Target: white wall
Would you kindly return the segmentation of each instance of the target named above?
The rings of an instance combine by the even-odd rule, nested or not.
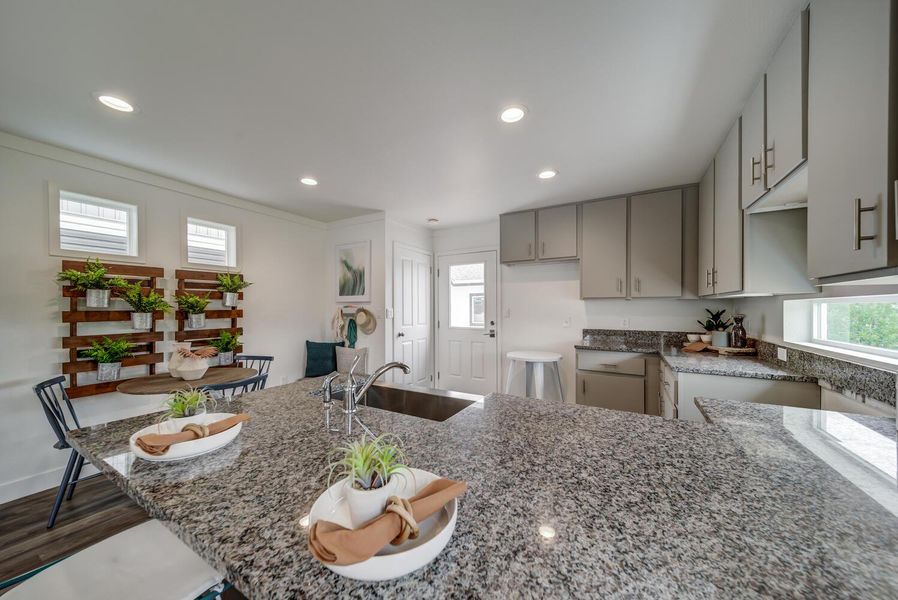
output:
[[[320,339],[325,332],[320,316],[325,311],[324,298],[315,285],[324,278],[325,229],[322,224],[217,193],[58,148],[0,133],[0,270],[5,278],[0,290],[0,411],[0,502],[58,485],[67,454],[50,448],[55,440],[30,386],[59,374],[66,353],[61,350],[59,287],[54,280],[62,259],[48,255],[48,179],[67,189],[120,199],[140,199],[146,202],[147,266],[162,266],[171,279],[181,262],[179,231],[181,211],[212,211],[224,221],[241,225],[242,245],[241,268],[253,285],[245,294],[244,351],[275,355],[269,386],[302,377],[305,339]],[[157,409],[161,396],[131,396],[114,393],[74,400],[83,424],[109,421]]]

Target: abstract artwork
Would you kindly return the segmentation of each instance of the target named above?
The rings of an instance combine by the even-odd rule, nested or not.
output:
[[[371,245],[370,241],[359,242],[339,245],[335,246],[336,254],[337,302],[370,302]]]

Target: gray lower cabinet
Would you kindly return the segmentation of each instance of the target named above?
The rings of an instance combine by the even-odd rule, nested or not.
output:
[[[714,198],[714,241],[712,279],[714,294],[734,293],[743,289],[743,211],[740,203],[739,184],[740,149],[740,121],[738,118],[715,157]]]
[[[577,205],[563,205],[537,210],[537,229],[538,245],[537,252],[539,260],[546,260],[570,258],[577,258]]]
[[[622,298],[627,296],[627,198],[618,198],[582,204],[581,225],[580,288],[582,298]]]
[[[713,283],[714,267],[715,234],[714,219],[714,190],[715,164],[713,160],[699,183],[699,253],[698,292],[699,296],[714,295],[714,287]]]
[[[846,2],[842,0],[815,0],[811,5],[809,52],[808,138],[808,275],[815,278],[835,277],[898,265],[895,216],[896,140],[895,88],[897,83],[891,36],[895,21],[894,3],[887,0],[866,0],[862,2]]]
[[[680,297],[682,293],[682,189],[631,196],[630,201],[630,224],[629,245],[630,267],[630,294],[633,298]]]
[[[529,261],[535,259],[536,245],[536,211],[525,211],[523,212],[511,213],[500,215],[500,262],[505,263],[512,262]]]
[[[742,139],[741,143],[742,165],[741,187],[742,207],[747,208],[767,191],[766,177],[764,165],[765,153],[765,95],[766,77],[763,75],[745,105],[741,119],[742,125]]]
[[[576,376],[577,384],[576,404],[640,413],[645,414],[645,381],[643,377],[638,377],[614,374],[577,372]]]

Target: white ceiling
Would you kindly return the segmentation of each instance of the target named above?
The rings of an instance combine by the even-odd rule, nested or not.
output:
[[[385,209],[414,224],[438,216],[443,226],[484,220],[505,211],[697,181],[804,0],[396,0],[392,1],[98,0],[4,0],[0,6],[0,129],[67,147],[324,221]],[[135,103],[140,111],[129,116],[105,109],[92,98],[95,92],[117,93]],[[527,118],[514,126],[497,120],[501,106],[521,102],[530,109]],[[555,180],[538,181],[536,173],[548,165],[560,171]],[[297,182],[301,175],[315,176],[321,184],[312,189]]]

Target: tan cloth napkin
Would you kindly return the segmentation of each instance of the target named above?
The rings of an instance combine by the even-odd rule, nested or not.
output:
[[[148,454],[156,456],[165,454],[172,445],[197,439],[203,437],[195,431],[189,430],[168,434],[158,434],[152,433],[141,436],[134,441],[136,445]],[[248,414],[243,413],[208,424],[208,437],[223,432],[250,418]]]
[[[316,558],[325,563],[339,565],[349,565],[364,561],[373,556],[400,534],[403,523],[402,518],[394,513],[385,513],[355,531],[327,521],[318,521],[313,524],[309,533],[309,549]],[[414,518],[419,523],[438,511],[450,501],[464,493],[467,488],[466,482],[446,479],[439,479],[429,484],[410,500]]]
[[[710,346],[709,344],[702,342],[693,342],[684,347],[684,352],[700,352],[704,350]]]

